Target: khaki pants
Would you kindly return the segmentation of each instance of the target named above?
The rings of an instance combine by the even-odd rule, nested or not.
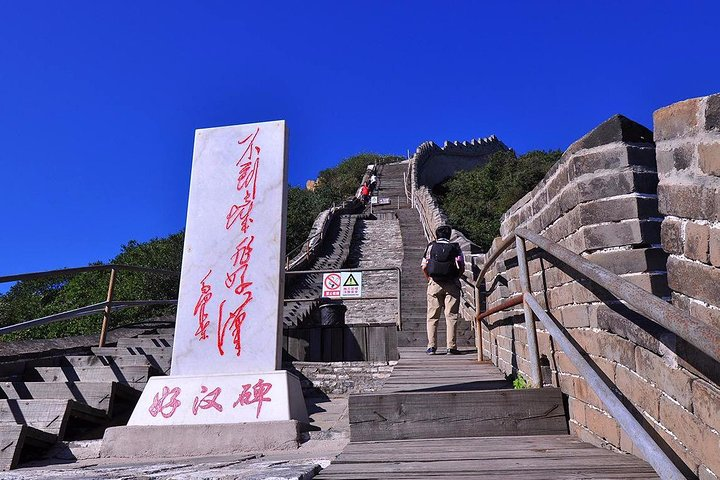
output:
[[[444,308],[446,323],[446,338],[447,348],[456,349],[456,327],[460,303],[460,285],[456,282],[445,282],[439,283],[430,278],[427,289],[427,320],[428,348],[435,348],[437,339],[437,328],[442,308]]]

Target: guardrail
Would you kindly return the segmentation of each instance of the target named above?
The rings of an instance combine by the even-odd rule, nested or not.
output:
[[[113,299],[117,273],[121,270],[155,274],[167,276],[179,276],[179,272],[167,270],[116,264],[108,264],[28,273],[5,276],[0,276],[0,283],[14,282],[49,277],[74,275],[86,272],[111,270],[108,285],[107,296],[105,301],[52,315],[30,320],[0,328],[0,335],[6,334],[34,327],[103,312],[103,317],[99,341],[99,347],[104,346],[112,310],[118,310],[131,307],[172,304],[176,304],[178,299],[158,300],[148,300],[118,301]]]
[[[720,361],[720,330],[714,328],[602,267],[589,261],[555,242],[524,228],[517,228],[514,233],[503,239],[486,260],[475,282],[476,294],[476,331],[480,332],[476,342],[478,346],[478,360],[483,361],[482,334],[481,321],[490,315],[522,303],[526,328],[532,387],[542,388],[543,384],[541,375],[535,318],[540,321],[607,408],[610,413],[629,436],[642,455],[663,479],[684,479],[685,477],[641,424],[624,403],[616,387],[608,385],[587,360],[588,356],[577,344],[563,327],[541,307],[533,295],[528,270],[526,241],[529,241],[556,261],[569,267],[579,274],[605,289],[632,309],[682,338],[715,360]],[[508,299],[500,305],[482,312],[480,308],[480,285],[489,269],[501,254],[514,244],[516,248],[522,294]]]
[[[314,270],[292,271],[285,272],[285,276],[292,275],[306,274],[304,275],[316,274],[350,272],[370,272],[393,271],[397,272],[397,278],[396,282],[395,295],[382,295],[359,297],[345,297],[341,299],[344,301],[357,301],[380,300],[397,300],[397,314],[396,323],[398,331],[402,329],[401,312],[401,283],[402,273],[400,267],[390,267],[388,268],[363,268],[341,269]],[[283,303],[294,302],[318,302],[329,297],[309,297],[305,298],[284,298]]]

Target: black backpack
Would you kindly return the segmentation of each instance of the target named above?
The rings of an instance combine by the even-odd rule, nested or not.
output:
[[[427,272],[429,276],[435,279],[454,279],[459,278],[461,272],[459,270],[456,263],[456,257],[460,255],[460,249],[458,243],[432,242],[428,245],[429,253],[427,267]]]

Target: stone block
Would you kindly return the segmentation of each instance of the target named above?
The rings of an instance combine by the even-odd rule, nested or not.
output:
[[[684,254],[689,258],[700,261],[704,263],[708,263],[709,245],[709,227],[706,225],[700,224],[693,222],[686,223],[685,237]]]
[[[281,450],[298,449],[301,428],[296,420],[285,421],[244,423],[236,424],[142,426],[111,427],[105,431],[100,456],[116,458],[157,458],[222,455],[232,455],[242,451],[251,452],[270,450]]]
[[[655,353],[660,354],[660,338],[668,332],[663,328],[639,314],[619,303],[611,305],[602,305],[598,306],[595,316],[596,316],[597,327],[606,330],[622,337]]]
[[[568,162],[569,168],[569,176],[571,180],[586,174],[596,172],[602,170],[618,170],[630,166],[642,166],[655,169],[655,160],[654,149],[650,147],[645,148],[634,146],[618,145],[617,148],[599,151],[581,151],[571,157]]]
[[[585,250],[591,250],[629,245],[652,244],[660,243],[660,222],[640,220],[629,220],[610,224],[594,225],[583,229]]]
[[[708,131],[720,131],[720,94],[716,94],[708,97],[707,100],[705,114],[705,129]]]
[[[699,131],[699,120],[701,104],[701,98],[695,98],[675,103],[654,112],[653,118],[654,122],[654,136],[655,142],[693,135]]]
[[[720,435],[715,433],[697,417],[681,406],[673,402],[663,395],[660,400],[660,422],[678,438],[690,451],[694,453],[702,463],[716,471],[720,470]]]
[[[585,425],[586,422],[585,417],[585,404],[581,401],[573,397],[569,397],[568,402],[569,418],[582,425]]]
[[[569,305],[559,310],[560,318],[561,323],[567,328],[585,327],[589,327],[589,314],[587,305]]]
[[[634,404],[651,415],[655,419],[659,419],[659,406],[661,391],[651,385],[651,384],[631,370],[619,364],[616,370],[616,384],[620,391]]]
[[[720,228],[710,228],[709,233],[709,260],[712,265],[716,267],[720,267]]]
[[[675,183],[670,180],[664,181],[659,184],[657,189],[659,204],[659,209],[662,214],[700,220],[716,221],[720,219],[720,204],[720,196],[717,192],[720,186],[719,182],[697,181],[690,183]],[[708,179],[715,177],[704,177]]]
[[[556,351],[554,356],[557,367],[559,372],[562,373],[572,375],[579,375],[578,371],[574,365],[567,356],[562,352]],[[569,394],[574,393],[574,386],[568,386],[569,390],[567,391],[563,389],[564,393]]]
[[[668,260],[668,283],[671,289],[677,292],[681,292],[687,296],[704,301],[715,306],[720,306],[720,269],[686,260],[681,258],[672,256]]]
[[[611,251],[607,252],[601,251],[584,255],[588,260],[605,268],[618,275],[651,271],[665,271],[666,267],[667,255],[664,251],[658,248],[638,248],[638,249]]]
[[[614,115],[591,131],[580,139],[575,142],[566,150],[565,155],[573,154],[583,149],[587,149],[616,142],[645,143],[651,143],[653,140],[653,134],[650,130],[636,122],[622,115]]]
[[[600,409],[604,410],[605,406],[597,395],[587,383],[583,377],[573,377],[575,397],[585,403]]]
[[[720,140],[710,143],[701,143],[698,147],[698,161],[700,168],[704,173],[717,176],[720,176]]]
[[[587,407],[585,412],[586,418],[586,425],[588,429],[604,439],[611,444],[618,447],[620,443],[620,433],[618,424],[612,417],[600,411],[590,407]]]
[[[671,397],[681,404],[685,408],[691,408],[692,400],[691,384],[693,379],[690,375],[679,369],[671,367],[664,362],[663,358],[638,345],[635,349],[636,368],[633,368],[640,376],[654,384],[667,395]]]
[[[683,248],[682,234],[683,228],[683,222],[672,218],[665,218],[662,223],[661,230],[661,242],[664,250],[669,253],[674,254],[683,254]]]
[[[634,344],[614,334],[598,331],[576,329],[569,331],[573,337],[587,353],[605,358],[622,364],[631,368],[635,368]]]
[[[687,169],[693,166],[695,155],[695,144],[688,143],[683,145],[672,148],[666,147],[658,148],[656,153],[657,157],[658,172],[660,175],[670,173],[674,170],[678,171]]]
[[[715,430],[720,431],[720,389],[704,380],[699,379],[694,381],[692,385],[693,403],[693,413],[703,422]]]

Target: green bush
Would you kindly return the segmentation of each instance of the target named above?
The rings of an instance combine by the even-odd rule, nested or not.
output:
[[[451,225],[461,231],[472,241],[485,250],[489,249],[494,238],[499,235],[500,218],[511,206],[537,185],[553,164],[557,162],[561,155],[561,151],[532,151],[518,157],[513,150],[495,153],[485,165],[472,170],[458,173],[434,188],[433,192],[437,197],[441,207],[446,214]]]

